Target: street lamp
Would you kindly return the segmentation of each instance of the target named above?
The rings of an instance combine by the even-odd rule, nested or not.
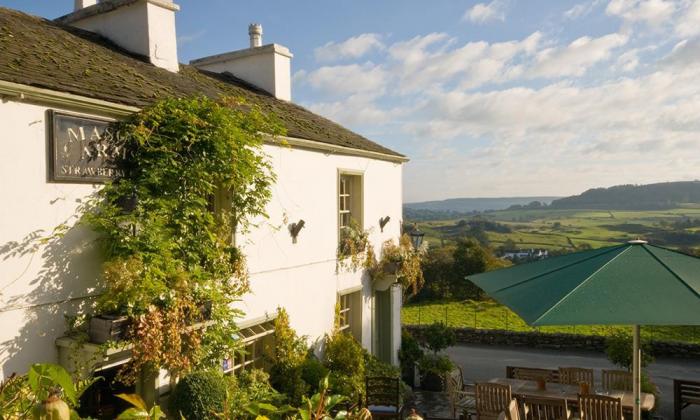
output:
[[[414,223],[414,227],[409,234],[414,250],[417,251],[419,250],[423,242],[424,236],[425,234],[417,228],[417,227]]]

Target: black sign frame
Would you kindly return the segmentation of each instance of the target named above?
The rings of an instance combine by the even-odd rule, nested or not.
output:
[[[108,182],[123,173],[113,166],[107,163],[105,158],[98,156],[111,145],[102,140],[94,141],[85,135],[85,131],[92,135],[92,129],[97,129],[98,135],[103,135],[108,127],[117,121],[115,119],[62,111],[49,110],[48,136],[49,140],[49,181],[55,183],[70,183],[99,184]],[[79,144],[71,146],[71,136],[65,128],[65,123],[70,120],[78,127],[84,127],[77,135],[75,129],[72,133],[74,138]],[[96,156],[85,159],[82,155],[82,149],[89,146],[93,147],[93,151]],[[76,158],[76,146],[80,149],[78,153],[82,157]],[[101,146],[101,150],[94,149],[95,145]],[[91,129],[85,130],[85,126]]]

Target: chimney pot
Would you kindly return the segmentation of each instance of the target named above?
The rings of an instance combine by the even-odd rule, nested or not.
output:
[[[262,46],[262,33],[263,35],[262,24],[254,23],[249,25],[250,48],[254,48]]]

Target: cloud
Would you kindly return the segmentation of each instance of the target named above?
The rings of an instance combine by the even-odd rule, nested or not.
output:
[[[325,66],[315,70],[305,75],[303,81],[309,84],[312,88],[325,94],[334,95],[346,95],[371,92],[375,94],[381,94],[384,90],[387,84],[388,75],[385,70],[371,62],[367,62],[363,64],[355,64],[331,66]]]
[[[670,0],[611,0],[606,9],[607,15],[618,16],[630,23],[642,22],[652,26],[658,26],[669,21],[676,9],[675,3]]]
[[[700,35],[700,0],[691,0],[688,4],[687,9],[683,11],[675,27],[676,33],[682,37],[692,37]]]
[[[619,33],[614,33],[595,38],[586,36],[578,38],[565,47],[553,47],[540,51],[537,56],[537,62],[528,77],[538,77],[551,78],[567,76],[582,76],[589,68],[598,63],[609,59],[613,51],[627,43],[628,37]]]
[[[505,21],[505,16],[507,5],[504,0],[494,0],[489,3],[479,3],[467,10],[463,16],[463,20],[481,24],[497,20]]]
[[[592,0],[586,2],[580,3],[575,5],[564,13],[564,17],[571,20],[582,18],[588,15],[600,4],[601,4],[602,0]]]
[[[374,50],[380,50],[384,48],[380,35],[375,33],[365,33],[350,38],[342,42],[329,42],[322,46],[315,49],[314,52],[316,60],[320,62],[330,62],[348,59],[357,59]]]

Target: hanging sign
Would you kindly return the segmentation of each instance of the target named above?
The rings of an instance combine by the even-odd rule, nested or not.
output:
[[[51,146],[51,180],[55,182],[80,183],[102,183],[123,175],[123,170],[116,168],[115,161],[123,155],[123,150],[116,141],[116,135],[111,120],[50,111],[51,124],[50,137],[49,141]]]

